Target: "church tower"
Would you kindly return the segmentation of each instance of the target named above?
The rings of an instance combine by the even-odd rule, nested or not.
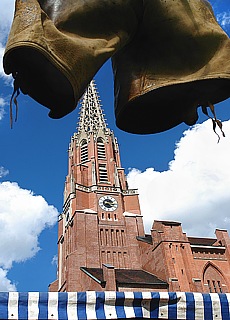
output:
[[[226,230],[216,229],[216,238],[205,238],[189,237],[184,233],[180,222],[174,221],[162,221],[154,220],[150,234],[145,234],[139,203],[137,190],[128,188],[124,171],[121,165],[118,143],[113,133],[107,126],[101,107],[95,83],[91,82],[86,91],[81,103],[79,122],[76,131],[71,139],[68,152],[68,173],[65,182],[63,212],[59,215],[58,228],[58,254],[57,279],[49,285],[49,290],[57,292],[108,291],[157,291],[210,292],[229,292],[230,284],[230,239]]]
[[[136,237],[144,237],[144,227],[139,205],[137,190],[128,188],[124,170],[121,166],[118,143],[113,133],[107,126],[101,107],[97,90],[93,80],[88,87],[81,104],[80,115],[77,131],[73,136],[70,143],[68,153],[68,173],[65,184],[63,213],[59,216],[58,229],[58,273],[57,280],[49,286],[51,291],[75,291],[98,290],[116,290],[115,277],[115,270],[141,270],[140,248]]]

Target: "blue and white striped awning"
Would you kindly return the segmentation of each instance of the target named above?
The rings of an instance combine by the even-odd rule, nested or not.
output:
[[[219,294],[213,293],[209,294],[193,293],[143,292],[76,292],[60,293],[52,292],[48,293],[30,292],[26,293],[11,292],[7,293],[0,293],[0,319],[27,319],[31,320],[44,319],[67,320],[83,319],[143,319],[168,319],[172,320],[176,319],[197,320],[230,320],[230,294]]]

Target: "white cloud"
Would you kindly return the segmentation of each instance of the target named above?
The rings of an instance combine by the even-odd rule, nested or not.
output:
[[[222,27],[225,28],[229,26],[230,26],[230,11],[226,12],[223,12],[217,15],[217,20]]]
[[[14,262],[21,262],[31,258],[40,250],[39,245],[38,238],[41,232],[46,228],[54,225],[57,219],[58,211],[52,206],[48,205],[42,196],[34,195],[31,191],[20,188],[17,183],[5,182],[0,184],[0,231],[1,229],[0,238],[0,278],[6,276],[6,270],[9,270]],[[10,287],[10,282],[5,281]]]
[[[191,236],[197,235],[202,236],[214,236],[214,228],[221,228],[230,229],[229,209],[230,207],[230,172],[229,168],[230,158],[230,121],[224,122],[224,129],[226,136],[217,143],[217,138],[212,129],[212,125],[209,120],[202,124],[197,125],[184,132],[184,135],[177,144],[175,150],[175,156],[173,161],[169,163],[169,170],[162,172],[157,172],[152,167],[141,173],[138,169],[133,169],[129,172],[128,177],[129,186],[133,188],[138,187],[140,194],[140,202],[147,232],[149,232],[154,220],[172,220],[182,222],[183,229]]]
[[[7,271],[1,268],[0,269],[0,292],[9,291],[16,291],[16,286],[13,284],[11,282],[7,277]]]
[[[9,174],[9,171],[3,167],[1,165],[0,168],[0,178],[1,178]],[[1,116],[0,118],[1,120]]]
[[[0,77],[4,77],[5,75],[4,76],[3,65],[3,61],[2,63],[3,60],[4,48],[2,44],[0,42]]]
[[[3,78],[5,84],[7,85],[11,84],[12,80],[13,79],[11,75],[7,75],[4,73],[3,66],[3,57],[5,49],[3,46],[4,45],[0,43],[0,78]],[[0,31],[1,33],[1,29]]]
[[[58,262],[58,255],[55,255],[53,258],[51,263],[52,263],[53,266],[54,264],[57,268]]]
[[[7,102],[3,99],[5,98],[0,97],[0,107],[5,105],[6,103]]]
[[[13,0],[1,0],[0,9],[0,42],[3,43],[5,42],[10,28],[13,17],[14,11],[14,5],[15,1]]]
[[[1,121],[3,117],[5,113],[5,112],[4,108],[7,103],[5,99],[1,97],[0,98],[0,119]],[[0,178],[1,176],[1,166],[0,168]]]
[[[0,77],[6,78],[4,79],[8,81],[9,81],[9,77],[5,75],[3,69],[2,64],[2,60],[4,52],[4,48],[8,35],[12,21],[14,12],[14,0],[1,0],[0,5]]]

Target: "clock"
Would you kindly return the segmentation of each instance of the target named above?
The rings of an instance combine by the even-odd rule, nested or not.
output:
[[[99,205],[103,210],[108,211],[113,211],[117,209],[118,205],[117,201],[113,197],[106,195],[108,196],[104,196],[100,198],[99,199]]]

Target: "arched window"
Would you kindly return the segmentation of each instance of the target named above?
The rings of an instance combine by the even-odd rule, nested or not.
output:
[[[105,146],[104,142],[102,138],[98,138],[97,141],[97,149],[98,159],[100,160],[104,160],[106,159],[106,155]]]
[[[84,162],[88,160],[88,145],[86,140],[84,140],[86,139],[82,140],[81,145],[81,162]]]
[[[211,263],[207,263],[207,264],[204,270],[203,277],[204,284],[207,288],[209,292],[214,293],[214,292],[218,293],[227,292],[228,289],[226,285],[225,280],[223,276],[216,266]]]

